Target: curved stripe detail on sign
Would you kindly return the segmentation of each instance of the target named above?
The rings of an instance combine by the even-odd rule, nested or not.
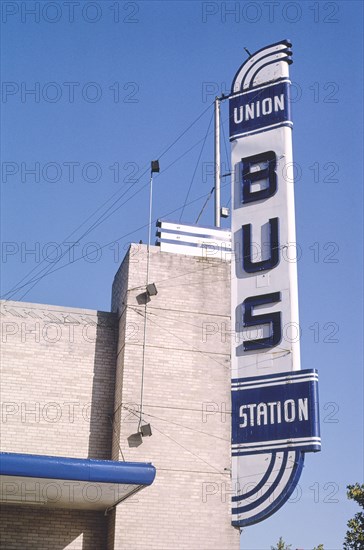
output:
[[[275,464],[277,452],[273,452],[271,455],[271,459],[268,468],[266,472],[259,483],[250,491],[242,495],[235,496],[231,497],[233,502],[238,502],[242,500],[250,498],[252,496],[262,488],[268,480],[273,470]]]
[[[254,67],[266,59],[272,57],[274,58],[268,63],[278,63],[282,61],[289,64],[292,63],[291,57],[292,53],[290,49],[291,43],[287,40],[282,40],[282,41],[268,46],[259,50],[249,57],[241,66],[238,70],[233,80],[231,92],[236,93],[245,89],[251,88],[254,84],[254,78],[259,71],[267,65],[266,63],[258,67],[252,78],[249,74]]]
[[[288,466],[290,451],[283,451],[282,464],[278,471],[275,482],[270,487],[263,496],[246,506],[240,506],[232,510],[233,516],[238,516],[232,521],[233,525],[243,527],[252,525],[266,519],[277,511],[289,499],[297,485],[302,471],[304,460],[304,454],[300,451],[294,452],[293,466]],[[282,481],[289,470],[292,471],[282,487]],[[277,495],[277,488],[279,491]]]

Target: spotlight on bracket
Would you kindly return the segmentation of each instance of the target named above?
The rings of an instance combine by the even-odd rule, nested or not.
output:
[[[153,160],[155,161],[151,161],[151,173],[158,173],[160,172],[159,161],[157,160]]]
[[[221,217],[226,218],[228,218],[230,214],[230,211],[228,207],[221,207]]]
[[[157,295],[158,292],[155,284],[153,283],[151,283],[147,285],[146,290],[147,294],[149,297]]]
[[[145,424],[140,426],[140,432],[143,437],[150,436],[152,435],[151,425],[149,424]]]

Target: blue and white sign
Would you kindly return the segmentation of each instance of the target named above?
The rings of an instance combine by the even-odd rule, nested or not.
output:
[[[233,524],[240,527],[262,521],[279,509],[290,496],[298,482],[303,465],[305,451],[320,451],[320,440],[318,410],[318,376],[315,370],[301,370],[300,355],[297,271],[296,259],[292,253],[296,250],[292,145],[292,126],[289,95],[289,68],[292,53],[289,41],[282,41],[255,52],[241,67],[234,78],[230,97],[230,136],[232,151],[233,180],[232,187],[232,229],[231,315],[236,337],[232,344],[232,479],[235,490],[232,499]]]
[[[318,379],[317,372],[312,370],[301,370],[283,376],[279,374],[232,380],[232,456],[240,456],[290,448],[300,449],[302,451],[320,451],[319,423],[317,403],[318,403]]]
[[[275,84],[260,87],[251,91],[242,92],[232,96],[230,100],[230,137],[237,137],[249,134],[251,132],[256,132],[263,128],[273,128],[284,123],[291,126],[290,113],[289,90],[289,81],[285,80]]]
[[[189,225],[159,220],[157,222],[157,238],[156,245],[160,247],[162,252],[166,252],[208,258],[220,259],[222,261],[231,261],[231,232],[226,230],[216,228],[200,227],[196,225]]]

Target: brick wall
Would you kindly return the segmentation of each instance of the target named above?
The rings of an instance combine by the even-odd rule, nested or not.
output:
[[[115,402],[113,458],[121,460],[150,461],[157,467],[157,476],[153,485],[116,508],[115,516],[114,548],[118,550],[129,548],[159,550],[183,549],[194,550],[210,549],[218,550],[239,548],[239,532],[231,526],[230,503],[230,347],[228,335],[230,328],[230,264],[212,259],[206,260],[161,252],[156,246],[150,249],[150,281],[156,284],[158,292],[145,307],[146,257],[146,245],[132,245],[128,261],[117,273],[113,288],[113,310],[119,314],[119,337]],[[142,422],[151,424],[153,435],[140,441],[137,435],[140,409],[144,329],[145,318],[147,317]]]
[[[116,317],[111,313],[16,302],[5,302],[1,309],[1,371],[3,383],[1,395],[2,447],[3,451],[76,457],[108,459],[111,453],[111,425],[108,416],[113,410],[116,339],[115,325]]]
[[[2,518],[3,541],[2,548],[53,549],[71,548],[121,550],[127,549],[174,550],[233,550],[239,548],[239,533],[231,526],[230,503],[230,317],[230,266],[226,262],[161,253],[159,248],[151,247],[149,281],[156,284],[158,292],[145,307],[146,249],[145,245],[132,245],[115,278],[112,295],[112,313],[16,302],[5,302],[1,310],[2,372],[2,451],[152,462],[158,470],[154,484],[118,506],[105,517],[102,513],[45,509],[27,506],[5,506]],[[144,356],[144,382],[142,422],[151,424],[153,435],[142,439],[137,435],[140,411],[143,352]],[[145,350],[143,346],[145,318],[147,318]],[[113,427],[107,417],[111,414]]]
[[[112,429],[109,416],[113,409],[116,345],[116,316],[112,313],[16,302],[4,302],[1,309],[1,451],[74,457],[107,459],[111,458]],[[4,506],[1,515],[2,548],[33,549],[80,548],[84,549],[106,548],[106,520],[102,513],[44,509],[40,507],[28,507]]]
[[[107,521],[105,517],[98,513],[73,510],[54,510],[48,509],[40,511],[38,508],[29,506],[1,506],[1,520],[0,543],[2,550],[96,550],[105,548]]]

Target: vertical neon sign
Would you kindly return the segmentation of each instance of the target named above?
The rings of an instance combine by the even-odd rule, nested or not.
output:
[[[235,490],[232,500],[233,525],[246,526],[263,520],[280,508],[293,492],[301,473],[305,452],[320,450],[318,409],[318,376],[315,370],[301,370],[300,357],[297,273],[296,260],[289,255],[296,245],[292,166],[292,127],[289,93],[290,88],[289,71],[292,53],[290,43],[286,40],[263,48],[252,55],[239,69],[233,81],[229,103],[233,174],[232,199],[232,228],[234,257],[232,263],[232,322],[237,336],[232,345],[232,479]]]

